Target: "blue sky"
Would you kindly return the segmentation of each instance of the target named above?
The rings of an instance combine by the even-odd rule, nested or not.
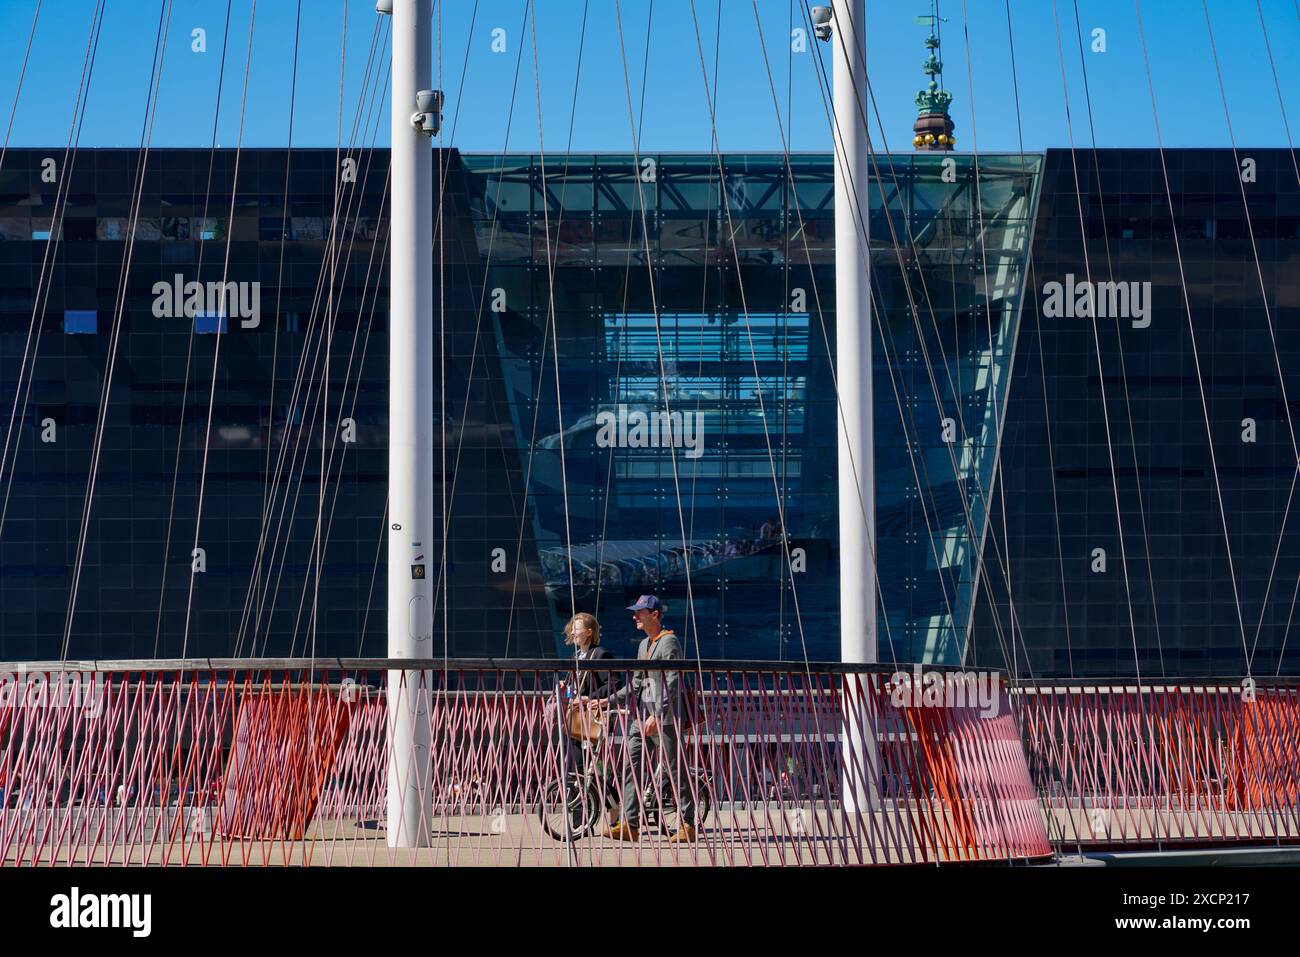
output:
[[[791,51],[791,26],[801,26],[800,0],[756,0],[735,0],[721,0],[721,41],[718,45],[719,0],[676,0],[619,0],[627,82],[614,0],[589,0],[571,144],[574,151],[623,152],[632,148],[627,86],[641,124],[641,150],[710,150],[710,124],[696,31],[716,93],[717,136],[723,151],[780,151],[783,124],[795,150],[831,147],[815,59],[829,63],[830,46],[809,40],[807,53]],[[538,95],[540,86],[542,144],[548,152],[568,149],[584,0],[534,0],[536,23],[526,19],[527,0],[440,0],[442,86],[448,93],[449,144],[471,151],[536,150],[539,144]],[[1300,11],[1295,0],[1208,0],[1233,131],[1239,147],[1288,145],[1260,20],[1262,12],[1288,117],[1300,136]],[[961,149],[1016,150],[1018,142],[1006,0],[942,0],[945,74]],[[341,61],[345,145],[357,111],[372,107],[373,89],[361,98],[367,59],[377,20],[372,0],[302,0],[294,145],[334,146],[338,140]],[[248,55],[253,0],[231,0],[225,86],[216,134],[220,146],[237,145],[247,71],[244,146],[282,146],[287,142],[297,0],[257,0]],[[1009,0],[1025,149],[1070,144],[1067,105],[1076,144],[1090,143],[1074,0]],[[1165,146],[1226,146],[1230,140],[1201,0],[1139,0]],[[1102,146],[1149,146],[1156,141],[1134,0],[1077,0],[1097,143]],[[163,0],[107,0],[80,142],[82,146],[139,146]],[[206,147],[211,141],[228,0],[173,0],[152,144]],[[11,146],[61,145],[67,141],[95,0],[43,0],[9,140]],[[922,86],[923,30],[913,19],[928,10],[928,0],[868,0],[869,68],[885,130],[872,129],[877,148],[909,149],[914,93]],[[38,0],[0,0],[0,129],[7,125]],[[780,107],[778,120],[760,44],[760,23]],[[206,30],[206,53],[191,50],[194,29]],[[1105,30],[1105,52],[1091,51],[1095,29]],[[386,144],[386,118],[377,142]]]

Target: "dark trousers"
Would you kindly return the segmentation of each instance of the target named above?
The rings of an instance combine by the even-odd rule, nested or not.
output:
[[[690,781],[686,773],[677,724],[660,725],[659,735],[650,737],[657,759],[655,765],[655,781],[661,793],[670,797],[679,809],[681,821],[694,822],[693,796],[690,790]],[[632,827],[639,827],[641,812],[641,773],[646,744],[641,721],[637,720],[629,729],[624,752],[625,763],[622,786],[621,819]],[[668,771],[666,781],[660,772]]]

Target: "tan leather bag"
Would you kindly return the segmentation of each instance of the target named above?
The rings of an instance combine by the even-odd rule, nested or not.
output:
[[[593,714],[589,708],[581,703],[575,702],[569,705],[566,720],[566,727],[571,738],[580,741],[589,741],[593,742],[599,740],[604,733],[605,727],[605,720],[602,714]]]

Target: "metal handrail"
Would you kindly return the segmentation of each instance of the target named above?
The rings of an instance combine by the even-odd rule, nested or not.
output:
[[[684,671],[809,674],[826,675],[911,673],[912,664],[778,661],[768,660],[704,659],[647,660],[627,659],[578,660],[565,658],[315,658],[197,658],[0,662],[0,673],[29,672],[167,673],[205,671],[389,671],[529,671],[552,672],[583,671]],[[923,665],[922,671],[958,674],[974,672],[1007,676],[1005,670],[988,668],[972,669],[951,665]]]

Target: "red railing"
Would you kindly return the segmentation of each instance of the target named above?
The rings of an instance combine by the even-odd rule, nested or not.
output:
[[[561,733],[555,715],[568,713],[555,688],[563,676],[554,661],[405,662],[390,703],[385,661],[258,661],[96,664],[79,673],[32,665],[9,675],[7,700],[0,700],[0,857],[4,864],[800,864],[887,864],[1026,859],[1052,853],[1005,687],[998,675],[940,671],[927,697],[915,676],[869,667],[727,662],[681,663],[703,718],[683,734],[672,768],[659,768],[663,746],[633,747],[633,714],[615,708],[582,744]],[[402,787],[418,789],[423,811],[408,833],[385,833],[390,765]],[[419,732],[409,754],[391,754],[388,743],[389,704],[398,716],[414,705]],[[639,824],[635,842],[605,835],[617,820]],[[620,681],[628,680],[627,662],[609,666]]]
[[[1047,684],[1018,688],[1014,698],[1023,729],[1028,758],[1054,845],[1061,849],[1124,846],[1163,847],[1300,843],[1300,688],[1284,680],[1234,682]]]

